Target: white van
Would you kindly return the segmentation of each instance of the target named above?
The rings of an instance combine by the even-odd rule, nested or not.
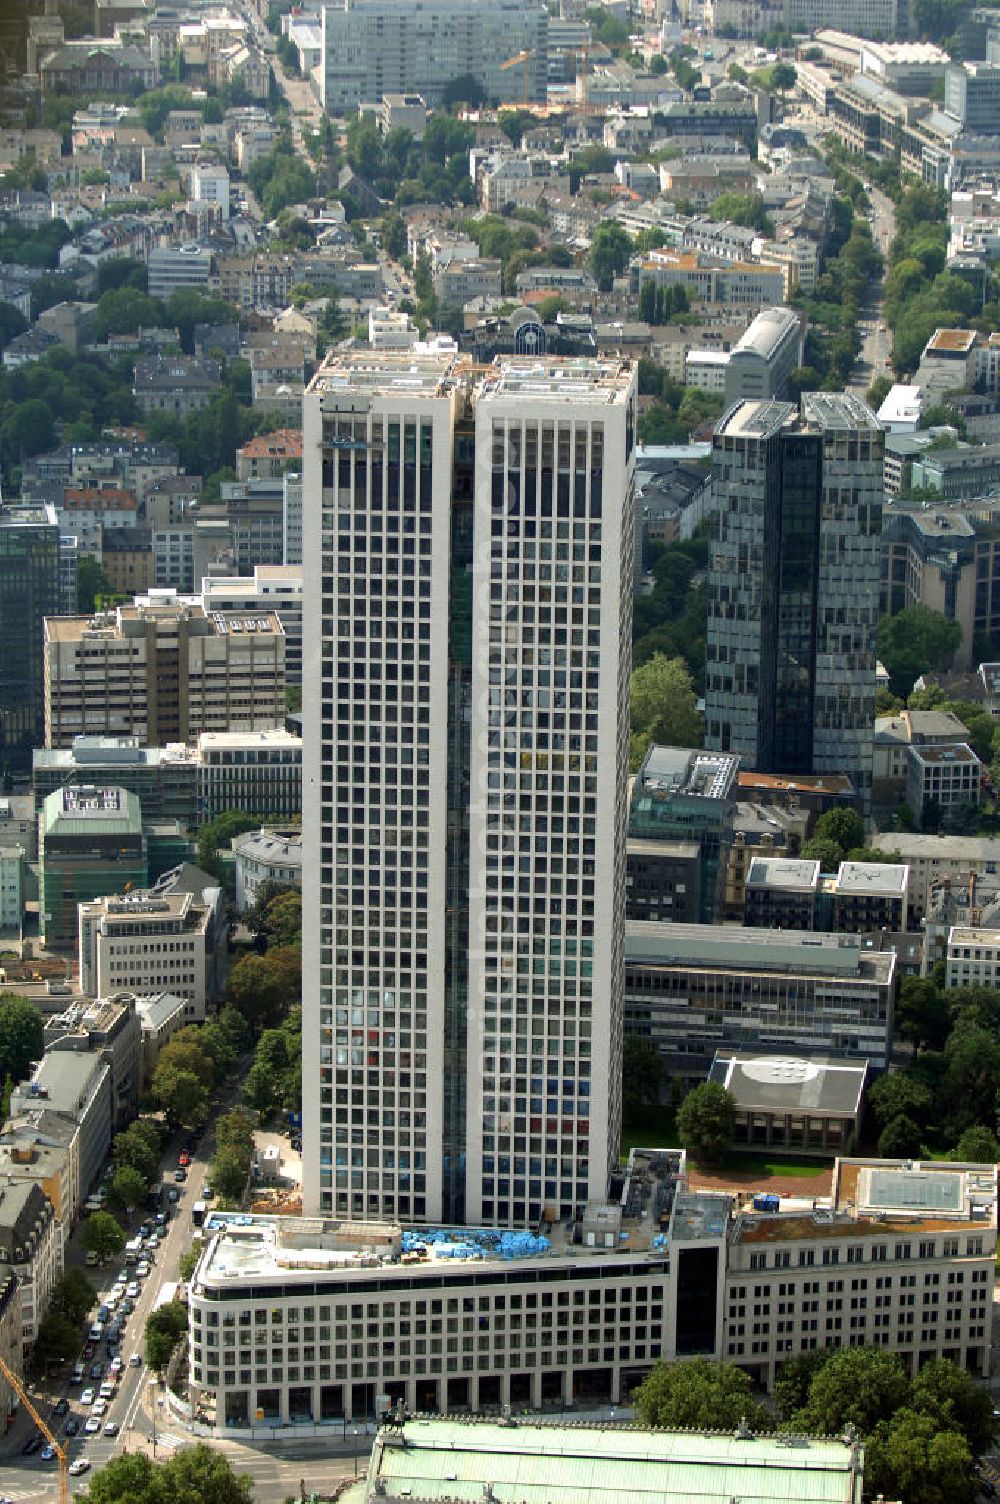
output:
[[[140,1236],[130,1240],[126,1243],[124,1252],[126,1264],[131,1265],[137,1263],[143,1252],[143,1241]]]
[[[95,1321],[91,1326],[89,1332],[88,1340],[93,1343],[97,1343],[101,1341],[104,1333],[104,1323],[100,1321]]]

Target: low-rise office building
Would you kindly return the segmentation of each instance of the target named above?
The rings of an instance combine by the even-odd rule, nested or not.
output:
[[[629,818],[626,881],[626,913],[633,919],[689,919],[708,924],[720,911],[728,849],[731,843],[739,758],[733,755],[654,745],[649,749],[633,782]]]
[[[895,955],[868,949],[861,937],[843,934],[626,921],[625,1031],[642,1036],[658,1049],[668,1070],[694,1082],[702,1080],[718,1050],[727,1049],[868,1060],[876,1070],[887,1068],[891,1045],[895,979]]]
[[[675,1150],[633,1150],[616,1200],[587,1206],[579,1223],[554,1223],[543,1236],[478,1228],[431,1229],[295,1218],[206,1219],[205,1247],[189,1286],[189,1391],[193,1415],[222,1434],[307,1423],[338,1425],[375,1416],[379,1397],[412,1412],[564,1407],[582,1401],[623,1402],[657,1361],[699,1354],[738,1363],[769,1388],[780,1363],[803,1352],[854,1342],[880,1345],[900,1355],[911,1374],[931,1357],[947,1356],[975,1374],[989,1374],[997,1204],[997,1166],[838,1159],[829,1200],[757,1209],[752,1197],[686,1190],[684,1154]]]
[[[138,798],[121,787],[98,787],[91,785],[70,785],[52,792],[45,800],[40,821],[39,886],[39,923],[47,948],[73,946],[77,929],[77,908],[79,903],[136,887],[144,887],[148,877],[147,850]]]
[[[141,1054],[141,1077],[143,1089],[148,1089],[161,1051],[174,1033],[188,1022],[186,1015],[187,1002],[185,998],[165,992],[143,996],[134,996],[133,1000],[140,1028]]]
[[[943,880],[967,884],[972,875],[994,876],[1000,872],[1000,840],[987,837],[941,835],[887,831],[871,835],[868,844],[877,849],[888,848],[906,864],[909,872],[908,899],[911,914],[917,922],[928,912],[932,889]]]
[[[760,400],[772,399],[786,400],[789,392],[788,377],[794,368],[801,365],[804,336],[802,321],[795,310],[785,307],[762,309],[729,354],[724,375],[724,386],[726,406],[746,398]]]
[[[737,1485],[743,1500],[781,1499],[791,1504],[862,1504],[863,1450],[857,1439],[796,1437],[793,1448],[781,1437],[666,1430],[646,1431],[579,1419],[568,1423],[532,1417],[499,1417],[492,1423],[480,1419],[446,1416],[408,1420],[381,1428],[375,1440],[363,1504],[407,1504],[413,1497],[449,1496],[473,1499],[488,1486],[498,1499],[520,1498],[544,1490],[547,1504],[576,1504],[584,1494],[591,1504],[644,1504],[652,1496],[661,1504],[690,1504],[693,1498],[724,1500]]]
[[[213,910],[189,892],[168,894],[141,891],[79,905],[79,955],[81,988],[89,995],[102,997],[126,991],[144,994],[170,992],[185,999],[186,1023],[205,1019],[208,1003],[216,1000],[214,992],[209,997],[212,956]]]
[[[905,863],[896,864],[879,862],[850,861],[841,863],[835,878],[825,884],[821,898],[825,926],[834,931],[845,931],[861,935],[886,931],[894,935],[909,928],[908,913],[909,871]]]
[[[198,740],[200,810],[202,819],[211,820],[224,811],[237,808],[250,815],[279,820],[299,815],[302,807],[302,739],[282,728],[250,732],[215,732],[203,734]]]
[[[153,593],[151,598],[93,617],[45,619],[45,746],[68,748],[79,734],[136,735],[145,746],[192,741],[203,731],[253,730],[282,725],[285,711],[285,638],[281,621],[272,610],[246,615],[221,611],[206,612],[202,606]]]
[[[954,925],[949,932],[945,960],[945,984],[947,988],[974,986],[1000,987],[1000,930],[976,925]]]
[[[139,798],[143,820],[151,821],[176,820],[187,828],[199,823],[199,779],[201,764],[197,750],[179,742],[162,747],[144,747],[137,735],[76,736],[68,747],[34,749],[33,758],[33,785],[36,808],[40,811],[47,797],[69,783],[120,787]]]
[[[747,1147],[779,1145],[835,1155],[845,1150],[859,1126],[868,1063],[719,1051],[707,1078],[726,1089],[734,1099],[736,1110],[734,1142]]]
[[[980,803],[983,768],[980,760],[967,744],[958,744],[908,747],[907,802],[918,826],[922,827],[932,816],[936,824],[956,808],[966,806],[978,807]]]

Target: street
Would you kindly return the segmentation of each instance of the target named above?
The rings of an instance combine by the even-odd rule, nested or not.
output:
[[[882,376],[892,378],[893,374],[889,363],[892,351],[892,334],[885,326],[884,313],[884,275],[871,286],[869,298],[859,317],[862,346],[855,367],[851,388],[863,396],[876,378]],[[873,185],[868,194],[874,217],[871,227],[873,242],[885,259],[895,234],[895,215],[893,201]]]

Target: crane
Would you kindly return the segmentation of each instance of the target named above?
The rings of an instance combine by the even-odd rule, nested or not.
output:
[[[523,97],[522,104],[529,107],[533,102],[530,97],[530,82],[531,78],[530,65],[536,54],[535,49],[528,49],[520,52],[499,65],[499,71],[506,71],[520,65],[524,66],[523,83]]]
[[[59,1479],[58,1504],[69,1504],[68,1455],[64,1446],[59,1443],[47,1424],[35,1408],[28,1396],[21,1381],[8,1365],[4,1359],[0,1356],[0,1372],[17,1395],[40,1431],[54,1451],[58,1463]]]

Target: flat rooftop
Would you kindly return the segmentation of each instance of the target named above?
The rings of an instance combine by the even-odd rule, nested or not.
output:
[[[849,1238],[860,1233],[876,1236],[944,1231],[984,1231],[988,1245],[997,1228],[997,1166],[894,1160],[837,1159],[831,1200],[808,1213],[752,1213],[745,1207],[737,1225],[736,1241],[751,1243]]]
[[[555,1222],[544,1234],[477,1227],[404,1227],[386,1222],[340,1222],[321,1218],[277,1217],[215,1212],[206,1219],[206,1235],[213,1235],[198,1266],[196,1282],[216,1287],[253,1277],[254,1283],[282,1283],[302,1272],[333,1278],[377,1271],[406,1281],[416,1269],[454,1269],[458,1264],[497,1269],[527,1263],[644,1255],[662,1259],[668,1236],[661,1231],[661,1216],[669,1213],[685,1171],[685,1155],[680,1149],[633,1149],[610,1202],[587,1208],[585,1221],[608,1220],[620,1231],[612,1248],[587,1247],[573,1241],[573,1226]]]
[[[632,362],[611,359],[499,357],[479,385],[479,400],[493,400],[508,397],[530,397],[535,400],[561,402],[567,399],[589,399],[596,402],[623,403],[632,388]]]
[[[925,347],[924,354],[966,354],[974,347],[977,337],[977,331],[964,329],[938,329],[932,334]]]
[[[820,861],[775,857],[753,857],[746,877],[746,886],[788,891],[815,891],[818,884],[821,867]]]
[[[814,1059],[722,1051],[717,1053],[708,1078],[724,1087],[734,1095],[738,1109],[746,1111],[855,1115],[859,1109],[868,1069],[867,1063],[849,1063],[821,1058]]]
[[[908,882],[908,868],[903,864],[896,864],[856,861],[846,861],[841,864],[837,874],[836,889],[838,893],[862,896],[881,896],[902,898],[906,893]]]
[[[649,750],[635,779],[635,791],[668,794],[679,794],[689,797],[722,800],[727,798],[737,775],[740,759],[737,755],[654,745]]]
[[[371,1467],[373,1494],[388,1501],[433,1500],[457,1504],[481,1504],[485,1497],[503,1504],[667,1504],[728,1504],[736,1499],[745,1504],[861,1504],[862,1474],[850,1445],[841,1439],[759,1437],[720,1433],[556,1424],[533,1421],[485,1422],[430,1418],[406,1420],[401,1428],[383,1427],[374,1444]]]
[[[417,354],[411,351],[390,352],[366,351],[329,353],[306,389],[308,393],[317,394],[346,395],[354,392],[371,395],[392,393],[398,395],[405,393],[425,397],[442,397],[446,395],[446,384],[459,362],[453,353]]]
[[[962,946],[995,948],[1000,947],[1000,930],[987,928],[980,926],[952,926],[949,932],[948,946]]]
[[[968,745],[960,743],[938,745],[910,745],[910,754],[926,765],[941,765],[979,764],[979,758]]]
[[[696,967],[721,973],[740,974],[761,971],[794,973],[798,977],[829,980],[832,975],[881,984],[891,981],[895,959],[891,953],[866,950],[860,936],[780,929],[749,928],[628,919],[626,923],[625,948],[626,965],[630,967],[690,969]]]
[[[854,785],[848,775],[790,775],[770,774],[753,771],[740,771],[737,781],[741,791],[802,792],[807,793],[850,796],[854,794]]]

